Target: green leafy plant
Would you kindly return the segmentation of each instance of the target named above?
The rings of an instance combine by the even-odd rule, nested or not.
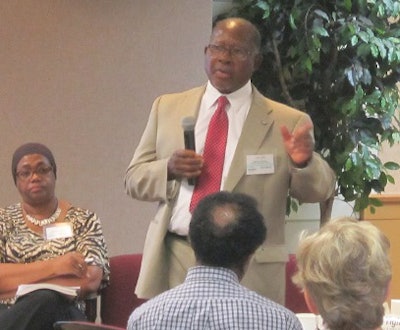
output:
[[[305,111],[310,115],[315,125],[316,149],[327,161],[336,173],[338,182],[337,193],[342,195],[345,201],[354,201],[354,210],[359,211],[369,206],[373,212],[375,206],[380,205],[379,201],[369,197],[371,191],[382,192],[388,183],[395,183],[390,171],[400,169],[396,162],[381,163],[378,152],[385,141],[391,146],[399,141],[399,91],[396,84],[400,79],[400,2],[388,0],[329,0],[314,1],[310,0],[238,0],[229,15],[243,17],[253,22],[261,31],[264,60],[261,69],[253,76],[253,82],[266,96]]]

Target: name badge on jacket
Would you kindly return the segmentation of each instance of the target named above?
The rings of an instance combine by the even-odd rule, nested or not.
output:
[[[263,155],[247,155],[246,164],[246,171],[247,175],[269,174],[271,174],[275,172],[274,167],[274,162],[273,155],[271,154],[267,154]]]

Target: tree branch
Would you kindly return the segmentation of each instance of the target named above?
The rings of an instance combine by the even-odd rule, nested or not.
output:
[[[289,90],[284,78],[280,56],[276,41],[273,37],[271,37],[273,48],[274,56],[276,61],[276,65],[279,82],[281,86],[283,95],[287,102],[290,106],[295,107],[294,101],[293,100],[289,92]]]

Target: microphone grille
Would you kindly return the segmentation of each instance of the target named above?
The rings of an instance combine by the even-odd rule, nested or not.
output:
[[[181,124],[183,129],[186,131],[194,130],[195,125],[196,121],[194,117],[190,116],[182,118]]]

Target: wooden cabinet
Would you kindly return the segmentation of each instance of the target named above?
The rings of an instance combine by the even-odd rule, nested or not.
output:
[[[375,213],[373,214],[367,209],[361,213],[361,219],[370,221],[372,223],[382,230],[389,239],[391,244],[390,253],[393,275],[391,289],[389,293],[389,299],[400,299],[400,194],[383,194],[379,195],[371,195],[371,197],[377,198],[383,202],[383,206],[375,208]]]

